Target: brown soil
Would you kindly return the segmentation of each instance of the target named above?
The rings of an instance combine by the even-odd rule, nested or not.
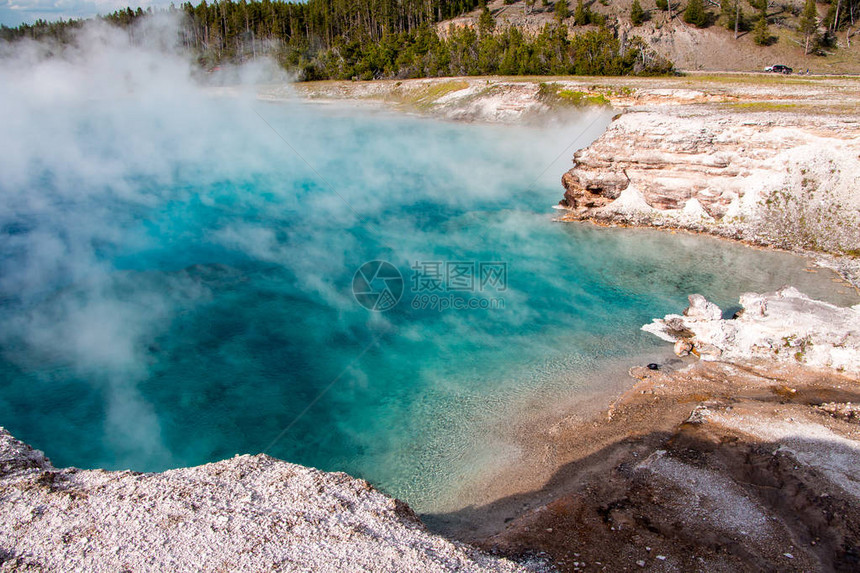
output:
[[[545,484],[479,507],[471,507],[452,514],[424,517],[433,528],[501,555],[545,559],[561,571],[657,569],[711,571],[762,570],[857,570],[860,565],[860,509],[856,477],[860,467],[860,428],[854,416],[844,416],[833,405],[860,401],[860,381],[825,372],[767,364],[738,365],[702,362],[686,367],[676,361],[657,372],[641,367],[630,371],[640,381],[601,415],[588,420],[567,419],[550,427],[538,423],[533,433],[521,436],[522,443],[534,454],[496,480],[519,492],[540,473],[535,467],[552,462],[558,469]],[[547,432],[553,433],[554,458],[548,461],[538,444],[548,442]]]

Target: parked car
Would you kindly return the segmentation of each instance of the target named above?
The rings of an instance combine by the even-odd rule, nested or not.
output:
[[[780,73],[788,75],[793,72],[792,68],[784,65],[772,65],[774,66],[769,66],[763,71],[767,72]]]

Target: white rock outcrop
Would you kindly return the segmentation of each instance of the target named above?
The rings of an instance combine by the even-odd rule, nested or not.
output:
[[[368,483],[341,473],[327,473],[260,455],[246,455],[211,464],[151,474],[54,468],[44,455],[0,430],[0,571],[24,569],[55,571],[446,571],[500,572],[524,570],[519,566],[428,532],[407,505],[375,490]]]
[[[690,229],[777,247],[857,256],[860,248],[860,194],[856,193],[860,179],[860,124],[855,117],[821,116],[773,112],[747,113],[714,109],[696,110],[665,106],[658,109],[628,111],[616,118],[600,138],[574,155],[574,167],[561,180],[566,190],[562,205],[569,210],[564,219],[587,219],[614,223]]]
[[[692,353],[705,360],[740,361],[759,358],[765,358],[799,363],[816,367],[825,367],[852,374],[860,374],[860,305],[841,307],[809,298],[793,287],[787,287],[773,293],[763,294],[747,293],[740,297],[741,310],[733,319],[722,319],[720,309],[700,295],[690,295],[690,306],[683,315],[671,314],[642,327],[646,331],[675,344],[675,352],[682,355]]]

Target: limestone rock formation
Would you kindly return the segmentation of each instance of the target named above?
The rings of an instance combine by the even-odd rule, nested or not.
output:
[[[562,205],[568,209],[567,219],[589,219],[614,223],[686,228],[783,248],[854,254],[860,245],[860,196],[855,191],[860,180],[860,126],[855,119],[769,112],[748,113],[663,107],[655,111],[628,111],[616,119],[602,137],[574,155],[574,167],[561,178],[566,191]]]
[[[676,354],[693,353],[706,360],[742,361],[757,358],[764,358],[829,368],[852,374],[860,374],[860,305],[846,308],[811,299],[791,286],[773,293],[763,294],[747,293],[740,297],[741,310],[734,319],[721,319],[719,308],[699,295],[690,295],[690,306],[682,316],[671,314],[642,327],[646,331],[675,344]]]
[[[260,455],[244,455],[216,463],[152,474],[54,468],[45,456],[0,429],[0,570],[97,571],[456,571],[521,571],[519,566],[429,533],[407,505],[375,490],[367,483],[342,473],[327,473]]]

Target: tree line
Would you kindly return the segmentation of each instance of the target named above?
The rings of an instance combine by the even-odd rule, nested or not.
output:
[[[595,17],[591,23],[599,26],[578,34],[569,34],[562,17],[532,37],[513,27],[498,30],[484,0],[309,0],[305,2],[222,0],[210,3],[204,0],[196,5],[189,2],[166,9],[180,18],[179,43],[196,57],[201,66],[209,70],[224,62],[239,63],[262,56],[274,57],[284,68],[295,71],[300,79],[366,79],[483,75],[587,74],[592,75],[661,74],[673,72],[672,64],[658,56],[640,40],[628,41]],[[12,28],[0,27],[0,36],[3,40],[52,38],[62,42],[73,41],[75,31],[84,24],[80,19],[46,23],[41,21]],[[132,31],[138,19],[150,17],[153,11],[128,8],[100,17],[104,22]],[[479,7],[482,13],[476,26],[459,26],[438,32],[436,24],[471,11]]]

